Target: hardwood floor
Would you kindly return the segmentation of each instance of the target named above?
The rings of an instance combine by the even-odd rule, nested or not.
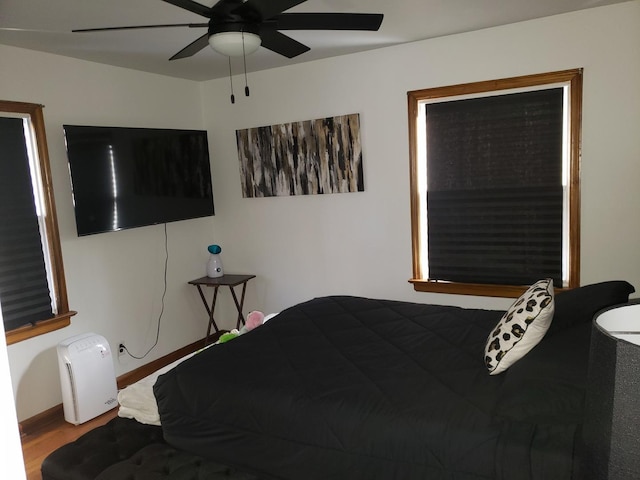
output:
[[[76,426],[65,421],[63,415],[56,415],[53,419],[29,432],[25,433],[21,436],[23,453],[27,476],[27,480],[42,480],[40,469],[42,461],[52,452],[63,445],[73,441],[90,430],[106,423],[117,415],[117,407],[104,414],[83,424]]]

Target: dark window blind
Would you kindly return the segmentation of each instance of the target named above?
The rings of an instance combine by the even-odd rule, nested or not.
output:
[[[426,105],[427,155],[427,215],[429,279],[469,283],[513,285],[530,284],[542,278],[552,278],[557,286],[562,286],[562,252],[563,200],[562,172],[563,88],[544,90],[430,104]]]
[[[51,302],[37,215],[35,206],[27,152],[24,137],[23,120],[16,118],[0,118],[0,303],[2,308],[5,330],[11,330],[24,325],[54,317]]]

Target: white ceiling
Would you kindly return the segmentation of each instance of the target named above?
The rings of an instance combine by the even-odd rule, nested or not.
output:
[[[0,0],[0,43],[30,49],[102,63],[200,81],[228,76],[229,70],[228,59],[208,48],[189,58],[169,61],[170,57],[204,33],[205,29],[173,28],[135,30],[112,32],[70,33],[73,29],[178,23],[206,23],[207,19],[160,0]],[[311,47],[310,51],[293,59],[288,59],[262,48],[247,58],[247,71],[255,71],[446,35],[464,32],[589,8],[623,2],[628,0],[309,0],[288,12],[324,12],[383,13],[384,17],[380,31],[374,32],[317,31],[289,31],[284,33]],[[233,58],[234,74],[242,71],[242,59]],[[211,6],[217,0],[199,0],[204,5]]]

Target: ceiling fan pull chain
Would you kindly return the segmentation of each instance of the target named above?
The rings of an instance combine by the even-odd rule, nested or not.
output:
[[[231,59],[232,58],[228,57],[229,70],[229,74],[231,90],[231,97],[230,95],[231,103],[234,104],[235,102],[235,97],[233,91],[233,84],[231,66]]]
[[[246,57],[245,47],[244,36],[244,30],[242,33],[243,60],[244,66],[245,87],[245,97],[249,97],[250,94],[248,84],[247,78]]]

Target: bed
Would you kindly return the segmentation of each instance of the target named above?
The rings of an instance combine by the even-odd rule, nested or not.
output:
[[[550,315],[540,340],[499,374],[492,372],[487,350],[491,337],[504,322],[505,312],[345,296],[320,297],[293,306],[260,327],[226,343],[206,349],[158,376],[153,386],[161,427],[145,425],[163,433],[159,448],[198,460],[198,464],[226,468],[225,478],[258,478],[264,480],[367,479],[536,480],[580,478],[580,440],[592,318],[598,310],[627,301],[634,288],[626,282],[616,281],[592,285],[557,294],[545,312]],[[43,480],[65,479],[45,474],[56,465],[67,461],[56,451],[43,465]],[[106,475],[102,469],[100,476],[72,478],[126,478]],[[130,466],[132,454],[123,460]],[[136,420],[117,418],[135,424]]]

